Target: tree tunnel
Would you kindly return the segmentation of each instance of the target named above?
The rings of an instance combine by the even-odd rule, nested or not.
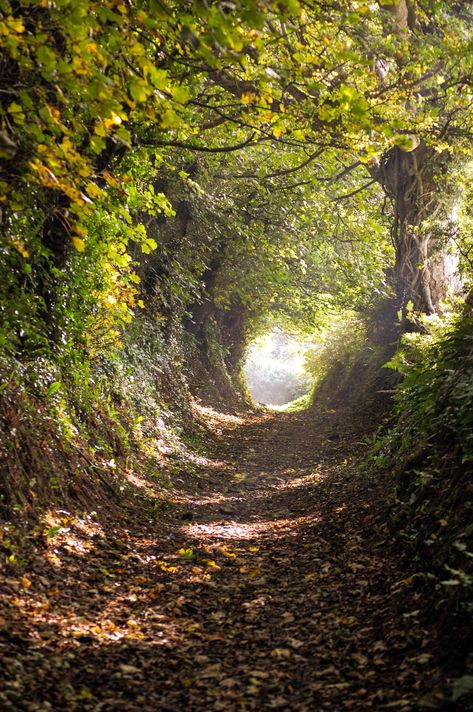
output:
[[[471,652],[473,400],[472,313],[473,229],[473,3],[446,0],[0,0],[0,535],[0,599],[1,709],[47,710],[264,710],[473,709],[459,699],[472,693]]]

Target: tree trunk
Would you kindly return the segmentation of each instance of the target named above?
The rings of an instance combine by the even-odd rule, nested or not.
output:
[[[375,173],[388,197],[392,200],[394,213],[392,228],[392,238],[395,249],[395,264],[394,269],[395,287],[402,306],[411,301],[415,310],[433,314],[437,309],[440,300],[445,296],[449,285],[441,281],[447,279],[452,270],[442,263],[448,260],[447,252],[437,244],[425,223],[427,218],[432,218],[441,206],[441,194],[436,180],[444,159],[432,149],[422,143],[411,151],[405,151],[398,147],[394,147],[385,154],[378,169]]]
[[[431,314],[437,310],[440,300],[446,296],[449,288],[448,280],[451,276],[450,255],[433,237],[425,223],[426,219],[433,216],[441,207],[442,199],[438,178],[445,169],[446,157],[422,143],[416,146],[416,136],[406,136],[407,143],[412,140],[413,150],[404,150],[396,145],[383,156],[378,170],[372,173],[382,185],[388,197],[392,200],[394,211],[392,230],[392,239],[395,250],[394,278],[397,295],[403,308],[411,301],[415,310]],[[393,32],[406,38],[416,25],[416,3],[412,0],[395,0],[391,3],[379,2],[381,7],[385,34]],[[405,57],[401,54],[395,58],[400,69],[405,63]]]

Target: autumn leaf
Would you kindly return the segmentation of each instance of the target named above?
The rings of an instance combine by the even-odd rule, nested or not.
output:
[[[190,548],[181,548],[178,553],[181,558],[186,559],[193,559],[194,557],[194,553],[192,549]]]

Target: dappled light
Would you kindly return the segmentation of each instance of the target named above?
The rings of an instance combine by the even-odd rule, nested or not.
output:
[[[271,532],[277,536],[278,531],[284,532],[297,526],[297,523],[290,519],[280,519],[261,522],[243,523],[234,522],[226,524],[220,523],[193,525],[189,526],[188,530],[188,534],[193,537],[199,538],[203,541],[208,540],[257,540],[258,537]]]
[[[200,464],[204,493],[169,493],[174,502],[173,521],[163,519],[148,530],[97,528],[93,517],[58,522],[66,527],[49,532],[61,570],[48,561],[28,579],[8,584],[5,602],[18,632],[38,630],[27,639],[33,656],[23,658],[22,676],[34,673],[34,690],[44,680],[43,655],[55,663],[47,668],[48,681],[69,701],[79,695],[83,709],[101,699],[118,709],[146,689],[146,699],[159,708],[165,696],[167,706],[177,710],[190,705],[204,709],[217,701],[221,710],[235,707],[242,695],[273,705],[304,704],[305,690],[295,692],[291,681],[302,673],[322,709],[344,708],[346,699],[371,706],[371,701],[407,700],[408,680],[430,673],[425,656],[417,661],[414,654],[424,633],[411,604],[402,623],[378,614],[395,599],[402,606],[404,586],[394,587],[403,575],[382,558],[382,552],[366,550],[375,526],[383,533],[382,523],[374,520],[371,506],[352,495],[355,484],[345,469],[359,446],[348,440],[341,453],[331,444],[320,459],[320,448],[333,429],[332,415],[326,413],[314,422],[309,415],[277,415],[220,420],[225,443],[217,438],[217,451]],[[384,497],[383,483],[378,482],[372,492],[376,500]],[[100,689],[95,686],[93,666],[100,667]],[[83,548],[70,546],[72,539],[89,547],[85,562]],[[222,446],[228,455],[223,464],[218,455]],[[366,687],[366,670],[371,669],[370,688]],[[397,665],[397,683],[392,681],[393,664]],[[67,670],[67,688],[61,681]],[[386,594],[378,586],[385,580]]]
[[[457,712],[473,711],[473,546],[471,465],[473,458],[473,3],[450,0],[240,0],[126,0],[0,0],[0,709],[12,712]]]

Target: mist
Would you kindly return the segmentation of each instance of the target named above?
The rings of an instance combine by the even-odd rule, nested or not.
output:
[[[250,346],[243,369],[250,392],[254,401],[269,406],[279,406],[284,405],[306,394],[310,387],[311,379],[304,369],[304,356],[309,346],[300,341],[294,336],[286,333],[279,329],[274,329],[259,338]]]

